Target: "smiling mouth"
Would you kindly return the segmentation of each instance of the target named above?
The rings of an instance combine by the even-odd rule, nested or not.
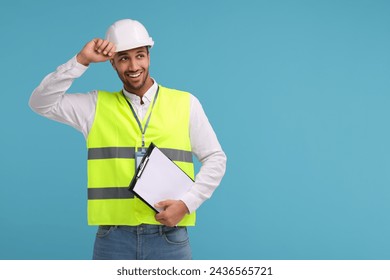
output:
[[[142,73],[143,72],[138,72],[136,73],[127,73],[126,75],[131,78],[138,78]]]

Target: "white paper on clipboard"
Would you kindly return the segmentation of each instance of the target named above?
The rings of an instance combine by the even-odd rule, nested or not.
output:
[[[161,201],[169,199],[179,199],[194,186],[194,181],[172,161],[159,149],[153,144],[141,163],[130,186],[130,189],[139,197],[158,213],[162,210],[154,207],[155,204]]]

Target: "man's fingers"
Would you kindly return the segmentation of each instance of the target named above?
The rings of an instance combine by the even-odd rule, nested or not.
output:
[[[172,227],[176,225],[176,222],[171,218],[167,217],[167,216],[164,211],[160,213],[156,214],[155,219],[162,224],[167,226]]]
[[[97,53],[101,53],[101,47],[104,41],[103,39],[97,38],[95,40],[94,38],[95,46],[95,50]]]
[[[95,51],[100,54],[109,55],[109,54],[112,55],[115,51],[115,45],[107,40],[99,39],[101,38],[96,38],[95,40],[94,38],[95,46]]]
[[[188,209],[186,205],[182,201],[178,200],[167,200],[159,202],[154,206],[158,208],[163,208],[164,210],[159,213],[155,215],[155,219],[159,222],[167,226],[174,226],[178,224],[188,212]]]
[[[92,40],[92,50],[95,54],[100,55],[102,55],[106,57],[112,57],[115,53],[116,49],[115,45],[111,42],[110,41],[99,38],[96,38]],[[102,58],[98,58],[98,61],[104,61],[107,59],[102,60]]]
[[[163,212],[165,211],[161,212],[155,215],[155,219],[159,222],[163,224],[165,224],[166,216],[165,212]]]
[[[103,41],[103,40],[99,38],[96,38],[92,41],[94,41],[94,51],[98,53],[99,53],[99,49]]]
[[[99,52],[105,54],[103,55],[107,55],[108,53],[106,49],[110,42],[106,40],[104,40],[99,49]]]
[[[164,200],[166,201],[161,201],[156,204],[155,203],[155,207],[160,208],[164,208],[164,209],[170,205],[171,203],[172,205],[172,200]]]
[[[78,62],[86,66],[87,66],[91,63],[96,62],[103,62],[108,60],[112,58],[115,53],[116,49],[115,45],[111,42],[100,38],[95,38],[88,42],[79,53],[77,57]]]
[[[115,53],[116,48],[114,44],[111,42],[109,42],[109,43],[105,49],[106,53],[106,55],[111,56]]]

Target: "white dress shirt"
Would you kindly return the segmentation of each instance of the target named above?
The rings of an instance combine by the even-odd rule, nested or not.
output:
[[[70,94],[66,93],[75,79],[79,77],[89,68],[77,62],[76,55],[70,60],[57,68],[54,72],[47,75],[31,95],[29,104],[33,111],[43,116],[69,125],[80,131],[86,139],[92,126],[94,119],[97,100],[97,90],[86,93],[74,93]],[[198,99],[190,94],[190,120],[189,129],[192,151],[202,165],[199,172],[195,178],[195,184],[191,191],[181,198],[191,212],[195,211],[202,203],[210,197],[220,182],[225,172],[226,164],[226,157],[210,124]],[[131,103],[139,119],[143,119],[156,92],[158,85],[154,79],[154,83],[142,98],[142,103],[140,97],[123,89],[125,96]]]

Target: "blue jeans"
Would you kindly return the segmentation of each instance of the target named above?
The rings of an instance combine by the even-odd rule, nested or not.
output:
[[[187,227],[170,227],[155,225],[141,225],[139,226],[99,226],[96,236],[93,255],[93,260],[183,260],[187,260],[192,259],[192,255],[187,231]]]

